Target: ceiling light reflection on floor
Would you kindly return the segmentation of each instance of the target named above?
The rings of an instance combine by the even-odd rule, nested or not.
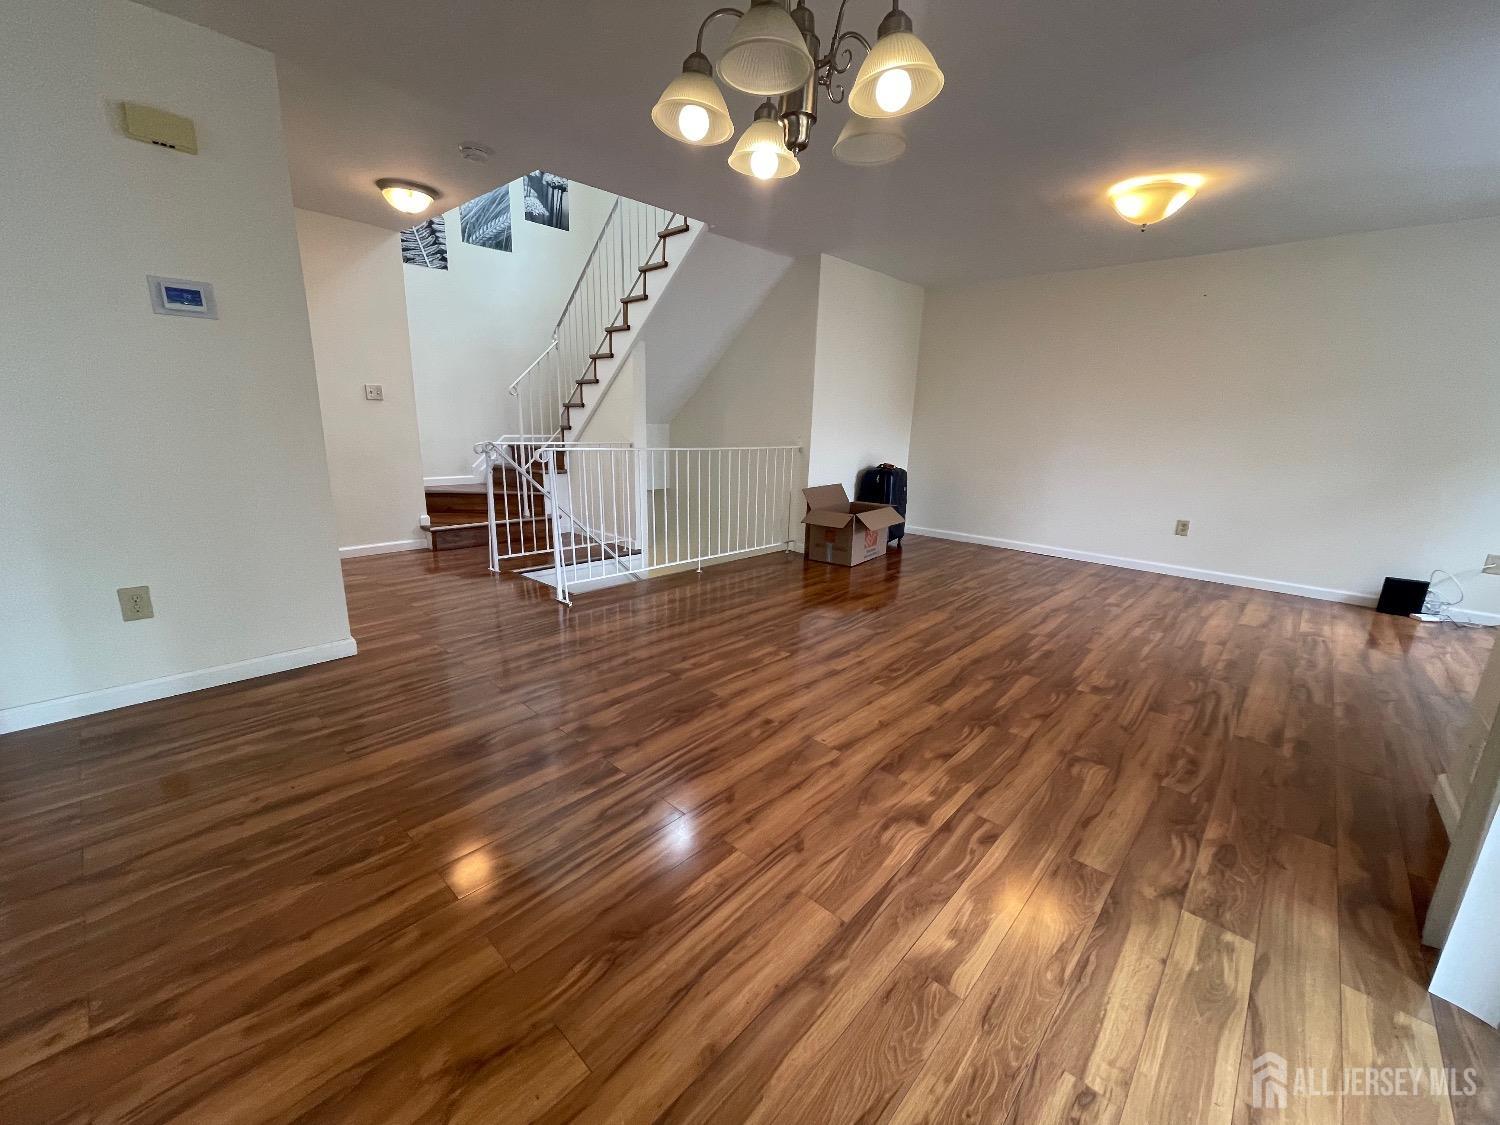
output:
[[[488,854],[482,850],[476,850],[463,857],[449,869],[448,878],[450,885],[457,894],[463,895],[492,881],[493,863]]]
[[[689,814],[685,814],[670,825],[667,831],[667,839],[674,854],[683,855],[690,853],[695,845],[696,839],[696,827],[693,817]]]

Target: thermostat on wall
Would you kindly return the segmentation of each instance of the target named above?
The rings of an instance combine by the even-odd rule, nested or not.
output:
[[[153,309],[157,314],[188,316],[209,319],[217,319],[217,311],[211,284],[181,279],[147,276]]]

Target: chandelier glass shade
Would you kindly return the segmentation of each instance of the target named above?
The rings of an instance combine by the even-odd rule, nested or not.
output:
[[[777,117],[774,103],[768,100],[757,112],[756,118],[741,136],[727,162],[733,170],[759,180],[785,179],[800,171],[800,162],[786,145],[783,125]]]
[[[897,31],[880,37],[860,68],[849,96],[849,108],[858,115],[872,119],[899,117],[920,109],[933,101],[942,90],[945,79],[928,48],[911,31]]]
[[[666,135],[687,144],[706,147],[720,144],[733,137],[734,125],[722,92],[710,73],[685,69],[664,91],[652,111],[652,122]]]
[[[805,85],[814,72],[815,62],[801,32],[785,7],[777,0],[755,0],[740,19],[721,57],[718,69],[723,80],[736,89],[760,96],[780,94]]]
[[[907,147],[904,131],[899,122],[891,119],[870,119],[851,114],[833,147],[833,155],[843,163],[855,166],[876,166],[892,162],[904,154]]]

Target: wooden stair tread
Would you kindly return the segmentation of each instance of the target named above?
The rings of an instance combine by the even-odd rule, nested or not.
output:
[[[621,304],[630,304],[642,302],[649,300],[649,295],[644,293],[638,294],[631,294],[621,298]]]
[[[495,524],[497,536],[502,543],[502,550],[531,547],[550,556],[552,528],[551,521],[543,517],[529,517],[523,519],[497,520]],[[427,528],[432,551],[445,551],[488,546],[489,530],[485,520],[476,523],[437,525]]]
[[[575,381],[579,386],[588,385],[595,385],[601,382],[597,377],[584,377]]]
[[[622,325],[611,325],[604,328],[607,334],[632,330],[632,326],[627,323]]]
[[[429,494],[425,510],[431,520],[460,518],[468,520],[483,520],[487,512],[486,496],[481,492],[477,494],[463,494],[451,496],[434,496]],[[495,508],[498,515],[521,511],[527,497],[521,492],[497,492],[495,494]]]
[[[637,268],[642,273],[648,273],[667,268],[669,263],[665,260],[657,262],[649,262]]]
[[[592,353],[589,358],[594,361],[596,361],[614,358],[615,353],[612,351],[607,351],[609,352]]]
[[[470,513],[430,513],[429,517],[430,529],[453,529],[469,527],[485,528],[486,522],[482,512],[477,519]],[[545,524],[548,517],[538,514],[528,516],[516,514],[507,514],[503,511],[497,511],[497,517],[494,521],[497,527],[526,524]]]
[[[512,574],[519,571],[552,564],[553,556],[550,545],[547,549],[500,559],[500,572],[508,574]]]
[[[662,239],[689,232],[691,226],[686,222],[663,229],[658,232],[658,238]]]

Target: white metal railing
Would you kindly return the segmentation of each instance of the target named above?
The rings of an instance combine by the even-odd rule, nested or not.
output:
[[[515,435],[507,435],[473,447],[479,457],[473,468],[485,483],[489,529],[490,570],[499,572],[501,561],[521,560],[542,566],[552,555],[553,541],[550,523],[554,492],[547,475],[549,469],[565,469],[566,461],[549,460],[548,453],[567,449],[554,435]]]
[[[641,273],[641,267],[660,259],[664,241],[659,233],[680,221],[676,212],[620,197],[616,199],[557,322],[547,348],[508,386],[509,394],[517,399],[517,429],[524,434],[561,435],[566,402],[582,402],[587,384],[579,383],[596,372],[591,356],[611,352],[609,327],[627,322],[629,306],[621,299],[648,292],[650,273]]]
[[[491,570],[499,570],[501,560],[535,555],[541,569],[532,575],[554,587],[556,599],[570,605],[572,592],[598,586],[794,546],[798,532],[799,488],[804,476],[799,445],[714,448],[664,447],[650,448],[594,443],[562,444],[544,439],[514,436],[477,447],[486,460],[491,513]]]

